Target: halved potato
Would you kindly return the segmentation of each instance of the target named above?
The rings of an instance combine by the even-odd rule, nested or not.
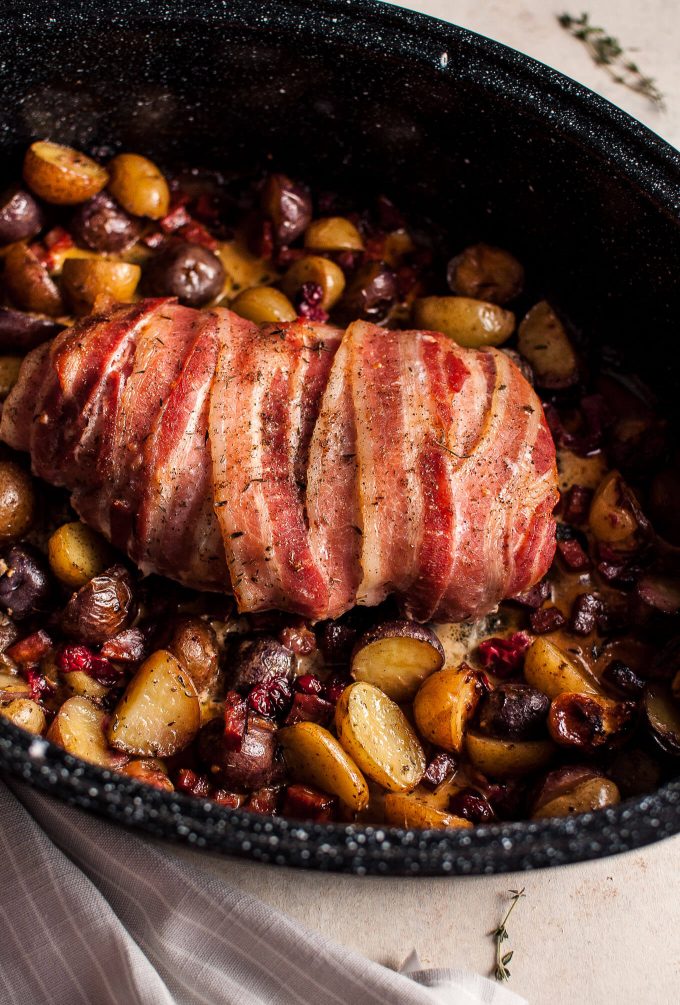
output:
[[[602,691],[598,688],[595,678],[590,677],[558,647],[544,637],[537,637],[525,653],[524,674],[526,681],[552,699],[566,692],[578,692],[584,694],[601,695]]]
[[[616,784],[595,770],[580,766],[568,766],[549,773],[543,782],[535,799],[531,818],[536,819],[567,816],[579,813],[589,812],[619,803],[621,796]]]
[[[6,706],[0,708],[0,715],[8,719],[16,725],[34,734],[43,734],[46,728],[46,718],[43,710],[37,702],[24,698],[19,698],[12,701]]]
[[[62,525],[50,536],[48,543],[48,558],[52,570],[59,580],[72,589],[78,589],[91,579],[101,574],[111,562],[111,550],[103,538],[80,521],[74,521]]]
[[[77,670],[61,673],[61,679],[67,692],[73,696],[80,696],[85,697],[92,701],[95,705],[100,705],[102,700],[108,695],[108,688],[83,671]]]
[[[296,780],[337,796],[352,811],[359,812],[368,805],[369,791],[365,779],[355,764],[332,734],[317,723],[305,721],[278,730],[277,738],[283,748],[284,758],[292,777]]]
[[[82,153],[70,147],[47,141],[37,141],[32,144],[26,152],[23,168],[24,179],[32,190],[46,201],[54,204],[67,205],[83,202],[97,194],[107,185],[109,174],[103,167]]]
[[[546,766],[555,752],[556,746],[549,740],[531,740],[517,741],[485,736],[473,731],[468,731],[465,742],[467,755],[474,766],[485,775],[495,778],[501,778],[521,776],[538,770]]]
[[[642,513],[637,498],[618,471],[613,470],[608,473],[597,487],[590,507],[589,520],[590,529],[597,539],[618,552],[632,551],[638,549],[648,524]]]
[[[446,668],[433,674],[424,681],[415,697],[413,709],[417,726],[424,738],[445,750],[458,752],[462,749],[465,728],[472,717],[482,695],[482,689],[479,672],[463,664],[458,668]]]
[[[197,734],[200,724],[200,709],[198,695],[190,677],[171,653],[162,649],[153,653],[141,666],[128,685],[114,712],[107,734],[112,746],[127,753],[145,757],[169,756],[186,747]]]
[[[579,375],[577,356],[562,324],[547,301],[541,301],[530,310],[520,324],[518,334],[518,351],[531,365],[537,384],[541,387],[555,389],[569,387],[578,381]]]
[[[387,622],[372,628],[359,639],[353,650],[351,665],[351,674],[354,679],[375,685],[396,702],[410,701],[426,677],[442,668],[445,656],[443,646],[433,631],[415,622],[404,620]]]
[[[340,743],[353,759],[363,773],[390,791],[409,791],[417,785],[426,767],[425,755],[419,740],[400,708],[377,687],[363,682],[357,682],[345,689],[336,707],[336,727]]]
[[[43,264],[27,244],[21,242],[11,246],[5,258],[3,277],[4,288],[14,305],[24,310],[56,317],[64,312],[64,305],[58,287]]]
[[[390,793],[385,796],[384,805],[386,822],[395,826],[406,828],[437,829],[446,829],[450,828],[467,829],[472,828],[473,824],[465,819],[448,813],[433,806],[411,794],[395,793]]]
[[[141,266],[124,262],[118,262],[102,258],[70,258],[64,262],[62,273],[62,285],[76,313],[81,314],[89,314],[98,298],[107,298],[113,301],[128,302],[132,300],[141,275]]]
[[[24,678],[16,674],[4,673],[0,673],[0,701],[6,701],[21,698],[30,698],[31,692],[30,686]]]
[[[441,332],[463,347],[478,348],[485,346],[497,346],[503,343],[512,335],[515,325],[514,314],[492,303],[461,296],[430,296],[415,300],[414,308],[414,321],[418,328]]]
[[[69,753],[91,763],[114,770],[121,767],[127,760],[126,754],[110,750],[104,731],[104,725],[107,717],[105,712],[83,697],[73,697],[64,702],[48,730],[47,739],[62,747]]]

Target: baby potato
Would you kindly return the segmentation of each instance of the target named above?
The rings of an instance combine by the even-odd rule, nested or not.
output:
[[[137,265],[125,262],[117,262],[102,258],[70,258],[65,261],[62,272],[62,285],[76,313],[82,315],[89,313],[99,297],[121,302],[128,302],[132,300],[141,276],[141,268]]]
[[[239,292],[263,283],[268,285],[276,280],[277,276],[270,263],[250,252],[244,242],[237,238],[231,241],[219,243],[216,253],[222,263],[225,273],[225,282],[223,290],[223,294],[228,297],[234,297]]]
[[[64,313],[64,305],[59,291],[54,281],[49,275],[44,265],[26,244],[21,242],[12,246],[6,256],[3,277],[4,287],[13,304],[22,309],[55,317]]]
[[[35,493],[30,475],[14,461],[0,461],[0,543],[4,544],[22,537],[32,525],[35,514]]]
[[[146,757],[169,756],[186,747],[197,734],[200,724],[200,709],[198,696],[193,682],[174,656],[168,650],[157,650],[140,667],[128,685],[114,712],[107,734],[111,746],[130,754]]]
[[[47,727],[46,719],[43,709],[35,701],[25,698],[17,698],[4,707],[0,707],[0,715],[9,720],[15,725],[37,735],[42,735]]]
[[[463,664],[458,668],[446,668],[428,676],[416,694],[413,707],[417,727],[424,738],[447,751],[458,752],[462,749],[465,730],[477,707],[483,692],[478,672]]]
[[[414,828],[425,829],[470,829],[474,825],[466,819],[448,813],[435,807],[411,794],[395,793],[390,793],[385,796],[384,805],[386,823],[408,829]]]
[[[620,801],[620,793],[616,784],[593,768],[583,765],[569,765],[553,771],[546,775],[539,787],[533,802],[532,818],[536,819],[565,816],[592,811],[608,806],[617,805]]]
[[[105,768],[118,769],[127,761],[127,755],[109,749],[104,731],[107,714],[84,697],[72,697],[63,703],[47,732],[47,739],[66,750],[69,754]]]
[[[517,259],[506,250],[483,243],[480,243],[466,248],[448,263],[447,272],[447,282],[453,293],[499,304],[503,304],[519,295],[524,285],[524,269]]]
[[[579,380],[578,359],[564,328],[547,301],[541,301],[530,310],[520,324],[518,334],[518,350],[531,366],[537,384],[541,387],[551,389],[559,389],[571,386]]]
[[[364,246],[362,238],[356,226],[348,219],[344,217],[328,217],[314,220],[307,229],[304,236],[304,247],[320,251],[362,250]]]
[[[619,472],[613,469],[604,478],[598,486],[593,497],[589,514],[589,527],[597,539],[619,552],[635,550],[639,547],[646,528],[646,523],[636,497]]]
[[[426,766],[424,751],[416,735],[399,707],[375,686],[358,681],[345,689],[336,707],[336,727],[340,743],[363,773],[386,789],[395,792],[410,791],[418,784]]]
[[[0,701],[9,701],[21,698],[30,698],[31,688],[27,681],[22,677],[15,673],[6,673],[2,672],[0,675]]]
[[[48,543],[48,559],[53,572],[58,579],[72,589],[78,589],[94,577],[99,575],[109,566],[111,559],[111,549],[100,535],[79,521],[73,521],[58,528],[50,537]]]
[[[404,702],[412,699],[424,679],[444,665],[444,648],[433,631],[415,622],[405,620],[388,622],[378,625],[364,634],[355,645],[352,656],[351,671],[353,679],[374,684],[395,701]]]
[[[369,797],[368,787],[362,774],[340,744],[327,729],[313,722],[301,722],[278,730],[277,738],[282,747],[286,764],[295,780],[312,786],[330,794],[338,796],[341,802],[353,812],[359,812],[367,806]]]
[[[162,218],[168,213],[170,202],[170,193],[167,181],[157,166],[150,160],[137,154],[124,153],[115,157],[108,165],[110,176],[108,188],[110,193],[125,210],[134,216],[144,216],[155,220]]]
[[[105,187],[109,179],[108,172],[93,160],[75,149],[48,141],[39,141],[32,144],[26,152],[23,168],[24,179],[32,191],[49,203],[64,205],[77,204],[93,197]]]
[[[552,757],[556,749],[554,744],[549,740],[529,740],[517,741],[486,736],[470,730],[465,736],[465,745],[467,754],[474,767],[484,774],[494,778],[506,778],[522,776],[545,767]]]
[[[430,296],[415,300],[414,308],[414,320],[417,328],[441,332],[463,347],[476,348],[487,346],[497,346],[505,342],[513,333],[515,326],[515,315],[493,303],[460,296]]]
[[[88,699],[97,706],[101,706],[103,700],[109,693],[109,689],[91,676],[83,671],[76,670],[61,673],[61,679],[67,693],[71,696],[80,696]]]
[[[174,791],[174,787],[167,774],[167,769],[164,763],[157,759],[147,759],[143,760],[132,760],[121,769],[121,773],[126,775],[140,782],[165,791]]]
[[[328,312],[339,300],[345,288],[345,277],[342,269],[332,261],[321,256],[310,255],[299,259],[293,263],[286,273],[281,283],[282,290],[288,298],[292,301],[305,283],[313,283],[319,285],[324,293],[319,306]]]
[[[20,368],[23,361],[22,357],[16,356],[0,356],[0,400],[4,400],[8,395],[18,378]]]
[[[240,316],[257,324],[285,322],[296,320],[297,314],[291,302],[281,291],[269,286],[256,286],[243,291],[229,304],[230,309]]]
[[[551,699],[555,698],[566,692],[578,692],[583,694],[600,695],[595,678],[589,678],[583,670],[555,645],[544,637],[538,636],[525,653],[524,675],[527,682]]]

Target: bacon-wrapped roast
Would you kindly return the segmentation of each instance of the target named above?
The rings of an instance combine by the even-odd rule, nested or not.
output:
[[[261,328],[224,309],[194,310],[167,299],[152,299],[86,319],[29,354],[3,410],[0,435],[12,447],[30,452],[34,472],[49,482],[69,488],[79,516],[123,550],[144,571],[161,573],[195,588],[234,593],[242,611],[281,609],[315,619],[336,617],[357,604],[373,605],[395,593],[407,615],[419,620],[459,620],[488,613],[503,599],[526,590],[547,572],[554,552],[553,508],[557,500],[555,452],[538,397],[506,354],[495,350],[466,350],[436,332],[389,330],[359,321],[344,331],[303,320]]]

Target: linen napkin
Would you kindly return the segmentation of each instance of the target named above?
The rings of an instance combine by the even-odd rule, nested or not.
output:
[[[160,851],[124,829],[13,782],[11,789],[0,780],[0,842],[5,865],[0,890],[0,1000],[7,1005],[265,1005],[402,1005],[477,1005],[527,1005],[524,999],[487,978],[455,970],[422,970],[414,953],[398,974],[304,928],[277,910],[179,859],[169,850]]]

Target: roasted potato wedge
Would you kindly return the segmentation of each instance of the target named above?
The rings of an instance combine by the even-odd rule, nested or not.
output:
[[[614,470],[609,472],[598,486],[592,500],[589,516],[589,526],[596,539],[619,552],[637,550],[648,527],[646,519],[643,515],[636,497],[619,472]]]
[[[167,774],[167,769],[163,762],[157,759],[132,760],[123,767],[121,773],[126,775],[140,782],[165,791],[174,791],[174,787]]]
[[[541,301],[530,310],[520,324],[518,334],[518,351],[531,365],[537,385],[549,389],[559,389],[571,386],[579,380],[578,360],[572,345],[562,324],[546,300]]]
[[[92,578],[101,574],[111,562],[112,556],[111,549],[102,537],[80,521],[74,521],[62,525],[50,537],[48,543],[48,557],[51,568],[56,577],[67,586],[77,590]]]
[[[34,734],[40,735],[44,733],[47,725],[44,711],[37,702],[24,698],[17,698],[4,707],[0,707],[0,715],[9,720],[14,724]]]
[[[444,661],[444,648],[432,630],[415,622],[405,620],[386,622],[371,629],[360,638],[354,647],[351,664],[351,672],[354,679],[375,685],[396,702],[405,702],[411,700],[426,677],[442,668]]]
[[[444,750],[459,752],[463,746],[464,734],[468,723],[473,716],[483,692],[479,672],[463,664],[458,668],[446,668],[431,675],[424,681],[415,697],[413,709],[417,726],[423,737]]]
[[[357,682],[345,689],[336,707],[336,727],[340,743],[364,774],[392,792],[410,791],[418,784],[426,766],[424,751],[417,737],[400,708],[377,687],[363,682]]]
[[[5,673],[0,673],[0,701],[10,701],[16,699],[25,699],[30,698],[31,692],[30,686],[26,680],[17,674]]]
[[[473,765],[485,775],[495,778],[508,778],[520,776],[539,770],[547,765],[557,749],[551,740],[530,740],[516,741],[485,736],[473,731],[468,731],[465,740],[466,751]]]
[[[11,247],[5,258],[5,266],[3,276],[4,287],[12,302],[22,310],[36,312],[54,317],[64,313],[64,306],[61,295],[55,282],[49,275],[46,268],[31,249],[24,243],[17,243]]]
[[[25,156],[23,168],[24,179],[32,191],[49,203],[68,205],[80,203],[94,196],[106,186],[109,179],[108,172],[93,160],[75,149],[47,141],[37,141],[30,146]]]
[[[128,302],[133,299],[141,274],[141,269],[138,265],[101,258],[70,258],[64,262],[62,273],[62,284],[68,298],[76,313],[82,315],[90,312],[99,298],[122,302]]]
[[[525,654],[524,675],[527,682],[552,699],[565,692],[578,692],[584,694],[601,695],[602,691],[598,688],[596,679],[592,678],[555,645],[544,637],[537,637]]]
[[[441,332],[463,347],[477,348],[502,345],[512,334],[515,327],[515,314],[492,303],[461,296],[431,296],[415,300],[414,308],[414,321],[418,328]]]
[[[533,806],[532,817],[536,819],[552,817],[562,817],[579,813],[587,812],[617,804],[620,800],[620,793],[615,783],[590,767],[575,765],[570,765],[551,772],[545,777],[536,795]]]
[[[65,688],[67,693],[73,696],[81,696],[87,698],[96,705],[100,706],[102,701],[108,694],[108,688],[83,671],[77,670],[65,672],[61,674],[61,679]]]
[[[161,649],[153,653],[141,666],[128,685],[114,712],[107,734],[112,746],[129,754],[145,757],[169,756],[186,747],[197,734],[200,724],[200,706],[195,686],[187,673],[171,653]]]
[[[368,787],[362,774],[343,748],[327,729],[313,722],[301,722],[279,730],[278,739],[283,749],[285,761],[294,779],[337,796],[344,805],[354,812],[362,811],[368,803],[369,795]]]
[[[472,823],[464,818],[452,815],[431,805],[413,794],[390,793],[385,796],[384,805],[386,822],[392,825],[408,829],[414,828],[427,829],[447,829],[451,828],[464,829],[472,828]]]
[[[47,739],[62,747],[69,753],[91,763],[114,770],[120,768],[127,761],[127,755],[109,748],[104,731],[104,725],[107,717],[105,712],[83,697],[74,697],[67,700],[60,708],[47,733]]]

